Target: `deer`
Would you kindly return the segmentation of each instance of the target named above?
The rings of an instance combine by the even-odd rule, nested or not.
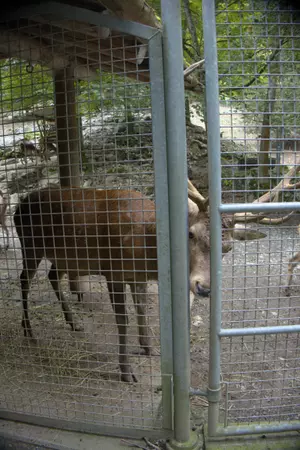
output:
[[[14,222],[21,245],[23,260],[23,268],[20,278],[23,310],[21,323],[25,337],[34,338],[29,317],[28,296],[31,281],[43,257],[51,262],[48,278],[60,304],[66,321],[74,332],[82,330],[81,325],[74,321],[73,314],[60,288],[60,282],[63,275],[67,273],[71,290],[76,291],[77,282],[80,277],[92,274],[102,275],[106,277],[109,294],[117,325],[119,338],[119,365],[122,381],[128,382],[137,381],[130,364],[127,347],[127,321],[125,299],[125,288],[127,283],[130,287],[136,312],[140,347],[144,355],[152,355],[145,311],[145,297],[148,280],[158,280],[155,203],[135,190],[100,190],[89,188],[51,188],[47,187],[30,193],[19,203],[14,215]],[[189,180],[188,185],[188,232],[190,273],[189,278],[190,288],[196,298],[208,297],[210,293],[210,258],[209,213],[208,200],[201,195]],[[224,234],[224,252],[229,252],[231,235],[227,221]]]
[[[8,204],[8,200],[6,195],[0,190],[0,224],[6,237],[7,241],[6,245],[4,245],[4,248],[6,251],[9,247],[9,233],[8,228],[6,224],[6,216]],[[5,244],[5,238],[4,240],[4,244]]]
[[[37,157],[39,152],[37,148],[33,142],[29,140],[24,138],[19,141],[19,145],[22,157],[21,161],[24,165],[26,163],[26,159],[27,157],[33,162],[35,157]]]

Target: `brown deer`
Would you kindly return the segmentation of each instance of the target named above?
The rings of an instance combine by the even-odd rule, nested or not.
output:
[[[63,189],[46,188],[29,194],[18,206],[14,216],[14,221],[21,244],[23,259],[23,270],[20,277],[23,305],[22,325],[25,336],[32,337],[32,330],[28,313],[28,294],[31,281],[43,256],[52,262],[48,276],[56,295],[62,306],[66,322],[75,330],[82,329],[73,321],[73,315],[60,288],[60,278],[67,273],[72,291],[76,290],[76,281],[79,277],[94,273],[105,275],[119,333],[119,361],[122,381],[137,381],[129,362],[127,350],[127,321],[125,305],[125,284],[130,286],[137,314],[140,346],[148,356],[151,351],[145,313],[145,297],[147,281],[158,279],[157,260],[155,203],[138,192],[127,190]],[[190,275],[190,287],[195,296],[208,296],[210,292],[210,252],[208,203],[190,182],[188,191]],[[231,248],[227,246],[226,251]]]
[[[26,162],[26,158],[28,158],[33,162],[36,157],[38,156],[39,152],[37,148],[33,142],[29,140],[24,138],[19,141],[19,145],[22,157],[21,161],[24,165]]]

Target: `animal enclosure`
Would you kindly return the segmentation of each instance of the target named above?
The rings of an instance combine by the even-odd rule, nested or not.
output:
[[[119,15],[94,1],[91,10],[61,4],[42,3],[2,17],[0,32],[1,127],[0,140],[0,284],[0,390],[0,417],[63,428],[116,435],[171,437],[183,417],[190,428],[189,411],[181,405],[182,396],[190,401],[192,425],[198,427],[208,419],[209,436],[261,433],[299,429],[299,297],[300,281],[297,268],[299,245],[299,69],[300,27],[294,11],[282,8],[276,1],[219,2],[215,12],[211,0],[203,0],[204,61],[199,62],[196,80],[185,70],[182,92],[174,90],[172,99],[183,96],[183,85],[191,94],[185,99],[191,113],[187,128],[187,169],[174,160],[179,155],[185,160],[185,145],[170,152],[176,133],[185,138],[183,111],[176,111],[167,93],[178,73],[167,73],[168,61],[182,61],[174,54],[163,57],[163,34],[161,25],[152,9],[146,17]],[[173,290],[174,266],[186,276],[186,253],[172,259],[180,247],[174,239],[175,232],[182,242],[189,243],[190,287],[195,297],[190,310],[190,328],[181,326],[188,311],[187,285]],[[188,195],[176,188],[188,174]],[[189,344],[191,357],[191,385],[183,357],[189,359]],[[173,206],[184,205],[190,221]],[[181,309],[176,301],[183,291]],[[181,355],[174,347],[182,342]],[[174,113],[180,119],[174,126]],[[205,200],[210,190],[210,204]],[[175,375],[185,373],[185,380]],[[190,342],[185,337],[190,330]]]
[[[158,240],[164,247],[158,251],[162,265],[157,269],[156,219],[166,223],[168,211],[165,154],[164,109],[162,85],[161,36],[157,29],[124,23],[108,16],[100,4],[98,13],[80,10],[82,21],[74,20],[72,14],[78,17],[78,10],[59,5],[54,13],[44,4],[11,16],[6,22],[6,31],[1,29],[1,50],[5,56],[1,61],[1,188],[8,199],[8,213],[2,223],[9,229],[9,249],[4,233],[1,242],[1,399],[1,417],[20,419],[52,426],[119,434],[125,429],[134,430],[170,430],[170,363],[163,363],[165,377],[162,381],[161,355],[168,349],[169,333],[169,251],[164,224],[160,227]],[[160,315],[165,324],[160,334]],[[155,188],[162,193],[156,200]]]

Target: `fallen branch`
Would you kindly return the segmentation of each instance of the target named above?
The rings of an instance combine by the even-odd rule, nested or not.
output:
[[[205,63],[205,59],[203,59],[199,61],[195,63],[194,63],[184,70],[184,77],[188,76],[189,75],[198,68],[200,68]]]

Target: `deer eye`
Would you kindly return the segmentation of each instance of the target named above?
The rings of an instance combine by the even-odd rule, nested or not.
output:
[[[194,239],[195,236],[193,232],[190,231],[189,234],[189,239]]]

